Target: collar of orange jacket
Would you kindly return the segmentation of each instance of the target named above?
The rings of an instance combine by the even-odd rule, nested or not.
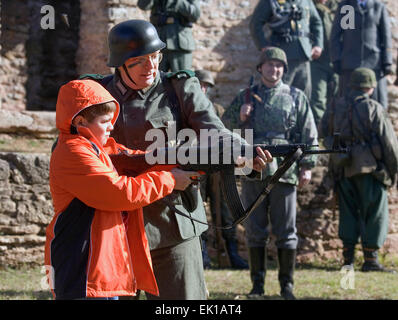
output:
[[[112,124],[114,124],[119,114],[120,108],[119,104],[113,96],[100,84],[93,80],[88,79],[84,80],[73,80],[62,86],[59,91],[56,107],[56,126],[61,133],[69,134],[73,118],[81,111],[86,108],[95,105],[113,101],[116,105],[116,111],[112,120]]]

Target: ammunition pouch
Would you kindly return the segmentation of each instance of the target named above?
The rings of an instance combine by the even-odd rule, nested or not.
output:
[[[351,160],[349,164],[344,166],[345,174],[346,177],[350,177],[358,174],[371,173],[377,170],[377,163],[376,159],[372,153],[370,146],[367,143],[363,142],[362,143],[358,143],[351,146],[350,149]]]

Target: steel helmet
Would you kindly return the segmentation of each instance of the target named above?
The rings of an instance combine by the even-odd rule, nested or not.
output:
[[[214,79],[210,71],[206,70],[196,70],[195,72],[195,76],[200,80],[198,81],[204,82],[208,84],[212,87],[215,85]]]
[[[145,55],[158,51],[166,47],[166,45],[159,37],[155,27],[151,23],[144,20],[128,20],[115,25],[110,31],[108,36],[109,56],[107,65],[110,67],[118,67],[123,65],[127,59]]]
[[[288,68],[288,63],[287,58],[285,52],[281,49],[277,47],[269,47],[261,53],[258,64],[257,65],[257,69],[258,69],[267,61],[272,60],[276,60],[281,61],[284,65],[284,72],[287,72]]]
[[[350,86],[353,88],[374,88],[378,85],[377,84],[375,73],[373,70],[366,68],[356,68],[352,73],[350,79]]]

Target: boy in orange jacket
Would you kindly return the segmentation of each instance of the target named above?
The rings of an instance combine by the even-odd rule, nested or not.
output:
[[[142,207],[158,200],[171,193],[173,189],[184,190],[191,182],[190,177],[199,174],[195,172],[186,172],[176,168],[169,171],[153,171],[134,177],[120,176],[115,170],[107,152],[126,151],[130,153],[143,152],[130,150],[116,142],[109,135],[119,114],[119,104],[101,85],[92,80],[76,80],[68,83],[60,88],[56,109],[56,125],[59,130],[59,139],[50,159],[50,186],[55,214],[46,231],[45,258],[50,285],[55,299],[76,299],[93,298],[114,299],[120,296],[133,296],[138,289],[157,295],[158,289],[152,268],[152,264],[144,228]]]

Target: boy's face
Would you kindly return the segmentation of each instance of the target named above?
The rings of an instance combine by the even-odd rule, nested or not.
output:
[[[102,145],[105,145],[110,135],[110,133],[113,129],[112,120],[114,115],[113,111],[104,115],[96,116],[93,120],[89,122],[83,117],[79,115],[76,118],[74,122],[76,127],[81,126],[88,128],[96,138]]]

